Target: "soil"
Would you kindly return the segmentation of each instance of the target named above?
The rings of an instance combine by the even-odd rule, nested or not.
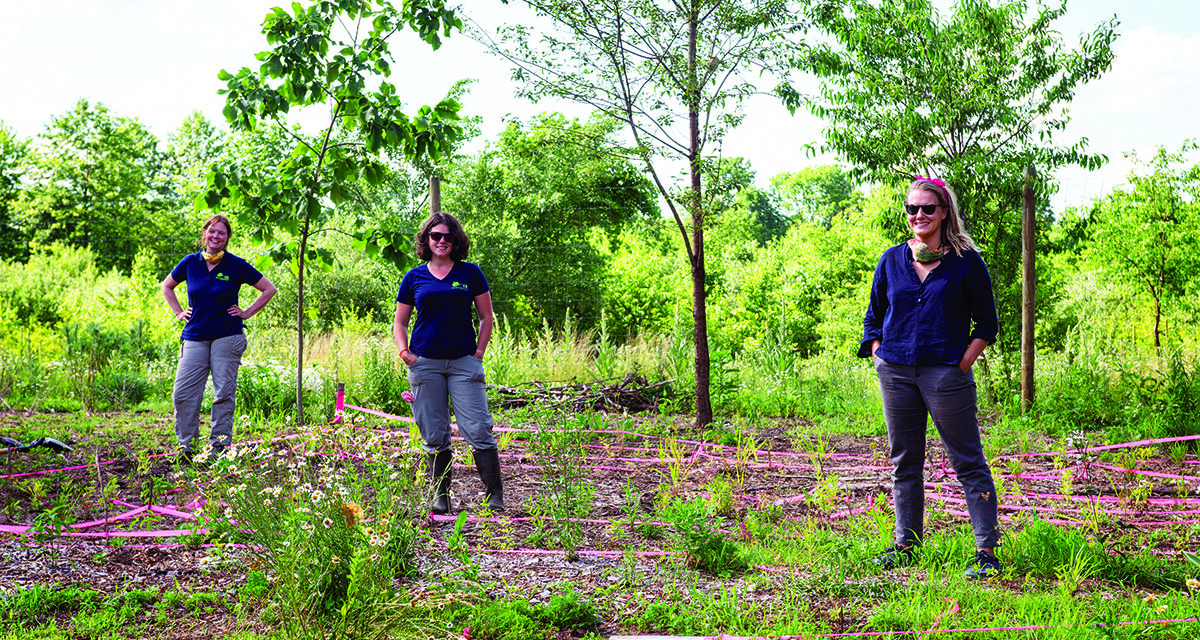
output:
[[[734,583],[740,585],[742,606],[782,607],[785,590],[806,574],[801,567],[760,567],[724,578],[693,569],[671,546],[669,537],[649,539],[622,522],[628,485],[641,496],[642,518],[648,518],[669,474],[659,452],[660,438],[596,433],[584,464],[596,498],[577,554],[518,548],[536,530],[525,501],[544,489],[545,481],[528,446],[517,437],[503,444],[501,458],[508,510],[495,520],[469,523],[465,531],[472,553],[480,581],[490,598],[521,597],[537,602],[548,600],[554,583],[571,582],[581,594],[603,594],[605,615],[596,634],[637,633],[631,623],[649,602],[668,602],[681,586],[695,599],[718,598]],[[822,456],[815,455],[814,428],[800,420],[777,420],[756,430],[757,457],[739,471],[734,448],[706,442],[680,418],[670,427],[686,445],[685,466],[674,495],[685,498],[706,496],[712,479],[745,477],[735,496],[729,536],[746,538],[754,533],[736,525],[750,515],[772,511],[780,519],[812,519],[824,527],[844,532],[856,510],[866,510],[873,499],[885,507],[890,493],[886,438],[825,436]],[[77,585],[109,595],[132,589],[236,592],[244,581],[248,559],[235,548],[218,552],[194,539],[182,539],[56,538],[42,542],[22,535],[0,534],[0,586]],[[139,446],[140,438],[93,437],[55,431],[72,423],[61,415],[0,416],[0,434],[19,439],[49,433],[76,448],[63,456],[34,451],[0,457],[0,525],[31,525],[63,488],[83,487],[71,517],[78,522],[104,518],[129,509],[115,504],[106,509],[95,499],[99,487],[112,481],[116,500],[131,505],[145,504],[138,460],[124,457]],[[995,474],[1005,477],[1002,504],[1038,508],[1044,517],[1076,518],[1080,515],[1052,515],[1061,501],[1033,494],[1059,494],[1063,485],[1055,465],[1087,464],[1075,470],[1074,494],[1106,496],[1126,502],[1106,506],[1134,511],[1106,523],[1101,534],[1114,552],[1137,550],[1170,555],[1200,550],[1188,535],[1149,537],[1128,534],[1153,530],[1173,517],[1161,513],[1182,507],[1146,503],[1146,498],[1176,497],[1181,487],[1198,490],[1195,455],[1179,465],[1163,449],[1157,456],[1137,462],[1137,471],[1192,477],[1189,481],[1103,470],[1095,458],[1038,456],[1022,457],[1018,477],[1008,459],[992,461]],[[262,624],[240,623],[229,607],[217,607],[203,618],[161,630],[163,639],[206,638]],[[863,628],[865,608],[842,596],[812,592],[810,606],[836,632]],[[421,575],[406,582],[410,591],[421,592],[448,575],[463,575],[463,566],[447,551],[434,549],[421,556]],[[938,483],[947,498],[962,497],[939,440],[929,441],[926,482]],[[459,456],[453,481],[455,511],[481,503],[482,485],[474,469],[463,465]],[[947,501],[939,511],[931,489],[927,530],[962,525],[965,506]],[[149,516],[110,525],[113,529],[154,530],[187,526],[168,516]],[[148,459],[150,476],[166,477],[173,469],[165,444]],[[152,440],[165,443],[171,431],[168,417],[144,415],[132,418],[162,436]],[[428,524],[436,540],[452,530],[454,516],[432,517]],[[1025,511],[1001,511],[1004,528],[1018,527]],[[156,497],[155,504],[184,505],[191,497],[180,493]],[[909,574],[872,574],[871,580],[908,581]],[[378,420],[363,425],[406,430],[407,426]],[[836,495],[826,495],[829,476],[836,476]],[[511,426],[499,415],[496,426],[498,433]],[[100,418],[130,422],[125,413]],[[51,475],[19,475],[63,468]],[[626,548],[653,555],[621,555]],[[1020,589],[1020,580],[997,587]]]

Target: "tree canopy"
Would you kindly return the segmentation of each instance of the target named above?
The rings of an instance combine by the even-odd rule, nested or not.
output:
[[[995,285],[1001,322],[1000,355],[1013,352],[1019,340],[1020,196],[1025,167],[1037,168],[1041,197],[1047,196],[1055,170],[1070,164],[1095,170],[1106,161],[1105,156],[1087,153],[1087,139],[1064,143],[1058,141],[1069,120],[1068,106],[1080,86],[1099,77],[1111,67],[1117,22],[1115,17],[1086,34],[1074,49],[1066,46],[1054,23],[1066,12],[1066,5],[1031,8],[1025,0],[956,0],[948,14],[940,14],[929,0],[810,0],[807,16],[829,35],[831,41],[814,45],[803,57],[804,66],[821,77],[820,93],[806,97],[809,108],[828,123],[824,132],[826,145],[852,164],[854,176],[887,183],[905,183],[916,175],[939,177],[950,182],[958,192],[969,232],[981,246]]]

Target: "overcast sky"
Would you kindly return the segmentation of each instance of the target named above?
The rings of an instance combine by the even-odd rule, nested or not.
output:
[[[104,103],[117,115],[137,118],[163,140],[197,108],[215,123],[223,123],[217,71],[257,65],[252,54],[267,48],[258,26],[270,7],[291,4],[275,0],[0,0],[0,122],[29,138],[42,131],[52,115],[67,112],[80,97]],[[1090,150],[1108,155],[1114,161],[1101,172],[1064,171],[1055,207],[1085,203],[1121,184],[1130,167],[1121,154],[1132,150],[1148,156],[1159,145],[1177,149],[1185,138],[1200,138],[1200,3],[1193,0],[1073,0],[1059,26],[1070,43],[1115,13],[1122,19],[1114,66],[1108,74],[1079,91],[1070,107],[1073,122],[1067,135],[1088,137]],[[398,56],[392,79],[410,106],[436,102],[457,79],[478,79],[463,105],[466,113],[483,115],[485,137],[499,131],[507,117],[525,117],[543,110],[562,110],[574,116],[585,113],[576,106],[546,103],[533,106],[513,98],[507,67],[467,38],[455,33],[436,54],[414,38],[405,38],[392,48]],[[775,100],[763,97],[749,103],[747,121],[727,138],[723,155],[748,157],[763,183],[774,174],[828,161],[806,157],[803,145],[820,142],[821,122],[806,114],[789,115]],[[523,9],[494,0],[469,0],[466,14],[486,26],[526,19]]]

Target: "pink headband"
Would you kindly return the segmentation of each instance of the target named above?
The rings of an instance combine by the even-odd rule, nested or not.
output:
[[[938,186],[942,193],[945,200],[945,206],[950,207],[952,202],[949,196],[946,183],[943,180],[935,178],[920,176],[914,176],[914,180],[930,182]]]

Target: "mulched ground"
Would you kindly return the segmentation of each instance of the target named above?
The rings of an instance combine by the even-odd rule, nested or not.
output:
[[[518,547],[535,530],[524,501],[545,488],[534,455],[518,437],[502,451],[507,509],[502,522],[466,526],[470,546],[495,550],[472,555],[489,597],[522,596],[535,602],[549,599],[553,583],[569,580],[582,592],[606,591],[608,616],[598,631],[602,634],[634,631],[626,622],[650,602],[671,600],[668,594],[683,586],[715,599],[733,583],[741,585],[743,606],[778,603],[795,568],[782,567],[765,582],[747,575],[725,579],[688,569],[678,557],[591,555],[590,551],[671,551],[666,540],[641,537],[611,523],[621,517],[627,484],[641,492],[645,518],[666,475],[658,438],[598,435],[584,465],[604,468],[587,471],[596,492],[591,522],[584,523],[580,555],[571,559],[561,552],[495,548],[505,546]],[[80,585],[109,595],[130,589],[218,591],[233,594],[245,578],[244,552],[193,545],[164,548],[136,546],[153,540],[110,540],[58,538],[43,543],[20,536],[0,535],[0,586]],[[797,436],[806,426],[796,421],[780,420],[757,432],[758,454],[743,471],[747,476],[735,507],[738,517],[776,503],[783,519],[819,518],[824,526],[843,529],[854,512],[890,495],[885,438],[825,437],[823,460],[814,457],[815,440]],[[1160,529],[1160,522],[1200,519],[1200,515],[1163,515],[1168,511],[1200,508],[1154,503],[1154,498],[1177,498],[1181,488],[1200,489],[1194,455],[1182,465],[1162,455],[1136,463],[1138,475],[1104,469],[1094,457],[1050,456],[1021,458],[1020,468],[1006,460],[993,461],[995,473],[1006,477],[1003,516],[1023,518],[1021,508],[1039,508],[1043,518],[1059,518],[1067,522],[1085,517],[1077,513],[1054,513],[1065,501],[1034,494],[1058,494],[1062,489],[1061,466],[1073,467],[1073,494],[1111,500],[1100,507],[1133,511],[1113,518],[1104,525],[1112,541],[1142,540],[1128,531]],[[106,464],[131,445],[59,435],[77,450],[62,457],[36,453],[0,457],[0,476],[80,465],[54,475],[11,477],[0,480],[1,525],[29,525],[40,513],[31,495],[40,491],[46,504],[63,486],[85,488],[78,502],[92,505],[73,514],[77,521],[99,519],[123,509],[114,505],[105,513],[91,496],[114,477],[117,500],[142,505],[144,479],[137,476],[137,461],[125,459]],[[707,483],[717,476],[732,477],[738,465],[733,448],[695,441],[686,443],[686,470],[676,494],[686,498],[703,495]],[[421,558],[421,575],[407,584],[418,593],[448,575],[462,576],[464,567],[444,550],[432,550]],[[200,622],[163,633],[173,640],[222,634],[238,627],[231,611],[219,609]],[[930,440],[926,481],[938,484],[949,500],[961,496],[938,440]],[[453,484],[456,510],[480,502],[482,486],[473,468],[456,466]],[[849,600],[827,595],[819,602],[834,630],[861,628],[863,611],[847,613]],[[16,437],[61,420],[53,416],[0,416],[0,434]],[[182,522],[161,515],[111,525],[134,530],[176,528]],[[1166,536],[1154,543],[1159,553],[1177,555],[1182,550],[1200,551],[1187,536]],[[836,500],[806,499],[830,474],[839,477]],[[168,457],[151,458],[149,475],[166,477],[172,469]],[[144,421],[164,435],[171,433],[168,418],[146,416]],[[454,524],[448,517],[428,523],[442,540]],[[931,529],[960,524],[964,519],[944,516],[932,519]],[[946,513],[965,511],[965,506],[948,501],[941,507]],[[191,497],[172,493],[166,503],[184,505]],[[694,438],[682,421],[675,424],[680,439]],[[871,579],[907,581],[909,576],[884,574]],[[376,420],[375,428],[397,428],[396,424]]]

